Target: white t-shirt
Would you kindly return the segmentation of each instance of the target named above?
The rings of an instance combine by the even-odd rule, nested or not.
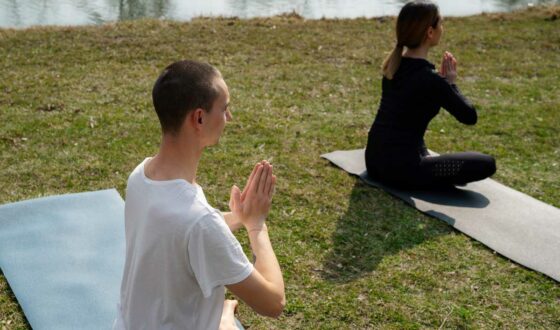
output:
[[[129,177],[126,193],[125,212],[126,255],[125,267],[121,287],[119,315],[113,328],[119,329],[218,329],[225,297],[225,285],[237,283],[248,277],[253,269],[236,238],[232,234],[219,211],[209,206],[201,188],[184,180],[155,181],[145,177],[144,166],[150,158],[139,164]]]

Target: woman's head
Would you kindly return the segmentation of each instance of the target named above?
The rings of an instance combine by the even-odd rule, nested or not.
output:
[[[401,10],[398,17],[396,26],[397,44],[412,49],[419,47],[425,39],[430,28],[436,29],[441,19],[439,13],[438,7],[434,4],[428,1],[414,1],[406,4]]]
[[[421,46],[430,33],[441,33],[440,26],[441,17],[437,5],[429,1],[413,1],[406,4],[401,10],[397,19],[396,28],[397,41],[392,53],[388,56],[383,65],[383,73],[385,77],[391,79],[398,68],[402,57],[402,52],[404,47],[414,49]],[[439,34],[434,41],[434,46],[439,40]]]

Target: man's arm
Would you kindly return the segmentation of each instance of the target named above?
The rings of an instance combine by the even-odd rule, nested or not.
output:
[[[233,213],[234,212],[222,212],[222,216],[224,217],[226,223],[232,232],[234,232],[241,228],[243,226],[241,222]]]
[[[256,165],[248,181],[248,185],[242,193],[234,185],[230,206],[234,214],[238,217],[243,225],[247,230],[252,250],[256,258],[253,272],[244,280],[238,283],[226,286],[230,291],[241,299],[258,313],[266,316],[277,317],[281,314],[285,304],[285,294],[283,276],[268,235],[268,229],[264,221],[269,211],[276,179],[272,172],[272,166],[264,161]]]
[[[235,316],[234,316],[238,303],[236,300],[225,300],[223,307],[222,316],[220,322],[219,330],[239,330],[238,326],[236,325]]]
[[[271,245],[266,227],[264,230],[250,232],[249,237],[252,249],[256,259],[253,272],[244,280],[238,283],[226,286],[230,291],[246,303],[259,314],[272,317],[278,317],[282,312],[285,305],[285,297],[283,277],[276,257]]]

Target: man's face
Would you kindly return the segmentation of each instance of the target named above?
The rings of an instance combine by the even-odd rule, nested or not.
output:
[[[220,94],[214,103],[212,108],[207,115],[207,119],[208,121],[206,127],[208,145],[212,145],[217,144],[227,122],[233,119],[229,107],[229,91],[225,81],[221,78],[217,78],[215,82],[217,88],[220,92]]]

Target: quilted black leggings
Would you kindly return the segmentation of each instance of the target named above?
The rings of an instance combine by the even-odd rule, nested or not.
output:
[[[459,185],[488,178],[496,172],[496,164],[494,158],[491,156],[475,152],[460,152],[462,153],[445,154],[437,156],[424,156],[420,158],[420,162],[415,165],[403,166],[399,166],[400,161],[389,161],[383,158],[384,164],[379,164],[377,160],[368,159],[366,154],[366,162],[370,176],[375,179],[391,184],[402,186],[417,186],[424,187],[428,186]]]
[[[462,152],[460,153],[446,154],[438,156],[428,156],[422,157],[419,166],[420,176],[415,184],[421,185],[442,184],[465,184],[470,182],[482,180],[488,178],[496,172],[496,165],[493,157],[481,153],[471,152]]]

